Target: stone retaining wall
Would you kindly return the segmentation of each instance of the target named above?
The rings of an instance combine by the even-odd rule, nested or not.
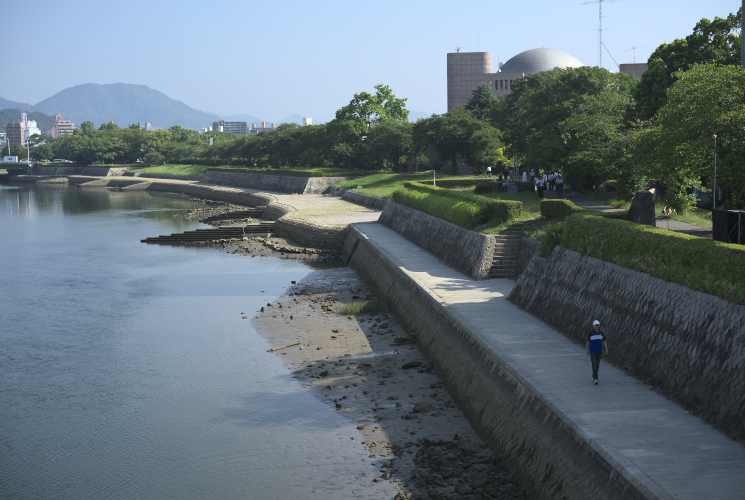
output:
[[[743,306],[632,270],[557,247],[548,258],[536,256],[518,280],[508,299],[583,346],[592,320],[599,319],[612,347],[609,361],[732,437],[745,440],[745,311]]]
[[[577,499],[632,500],[656,497],[634,479],[618,471],[626,471],[594,445],[594,440],[587,436],[518,374],[511,369],[509,362],[481,344],[448,312],[444,304],[419,283],[414,276],[403,270],[352,225],[343,247],[345,259],[376,292],[386,300],[405,329],[415,337],[418,345],[433,364],[448,390],[479,434],[506,457],[522,484],[529,489],[529,499]]]
[[[337,251],[341,249],[349,230],[347,226],[330,226],[316,223],[310,220],[295,218],[290,215],[285,215],[276,221],[273,233],[278,236],[289,239],[302,246],[320,249],[333,250]]]
[[[322,194],[332,185],[349,180],[345,177],[298,177],[275,175],[221,172],[207,170],[201,181],[208,183],[285,193],[312,194]]]
[[[344,200],[379,210],[384,210],[388,200],[355,192],[350,190],[343,190],[341,197]]]
[[[394,202],[390,200],[386,205],[378,221],[439,258],[454,268],[474,279],[484,279],[488,277],[496,244],[494,237],[465,229],[444,220]]]
[[[45,175],[62,176],[77,175],[98,176],[102,177],[123,175],[132,167],[106,167],[84,166],[45,166],[33,165],[29,174],[36,175]]]
[[[134,177],[139,177],[159,179],[191,180],[196,181],[203,181],[203,176],[184,175],[174,174],[164,174],[144,172],[129,172],[125,175],[130,175]]]

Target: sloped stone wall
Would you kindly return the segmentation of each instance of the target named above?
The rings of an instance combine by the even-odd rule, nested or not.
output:
[[[439,258],[454,268],[477,280],[488,277],[496,244],[495,239],[491,236],[468,230],[444,220],[394,202],[390,200],[386,205],[378,221]]]
[[[131,167],[106,167],[84,166],[46,166],[32,165],[30,174],[35,175],[43,175],[64,176],[75,175],[98,176],[103,177],[124,175]]]
[[[344,190],[341,196],[343,200],[379,210],[384,210],[385,206],[389,200],[359,193],[349,190]]]
[[[349,180],[345,177],[298,177],[275,175],[223,172],[211,171],[207,170],[201,181],[208,183],[285,193],[310,194],[321,194],[332,185]]]
[[[444,304],[405,270],[401,268],[353,225],[344,243],[343,252],[346,261],[390,306],[398,319],[433,364],[448,390],[479,434],[504,455],[532,499],[602,500],[633,500],[656,497],[635,478],[625,474],[622,467],[595,447],[594,440],[584,434],[510,366],[510,362],[481,344],[448,311]]]
[[[582,345],[593,319],[599,319],[612,347],[609,361],[732,437],[745,440],[745,306],[737,304],[629,269],[557,247],[548,258],[534,257],[514,287],[509,300]]]

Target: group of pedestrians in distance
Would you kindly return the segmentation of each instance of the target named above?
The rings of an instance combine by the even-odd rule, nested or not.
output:
[[[530,175],[531,183],[535,184],[535,189],[539,198],[544,198],[544,193],[546,190],[551,191],[555,190],[558,198],[563,198],[563,188],[564,180],[562,174],[557,171],[547,172],[537,172],[533,169],[530,169]]]
[[[508,180],[515,181],[514,174],[514,169],[509,167],[505,165],[501,170],[497,167],[487,166],[486,169],[486,173],[487,177],[497,177],[499,181]]]

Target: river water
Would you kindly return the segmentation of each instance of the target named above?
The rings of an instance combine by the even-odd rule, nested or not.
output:
[[[251,325],[250,316],[312,270],[302,262],[232,255],[214,249],[144,244],[142,238],[203,227],[172,216],[195,205],[182,196],[68,187],[0,184],[0,499],[302,499],[394,498],[392,484],[372,482],[380,470],[370,461],[353,424],[303,390]]]

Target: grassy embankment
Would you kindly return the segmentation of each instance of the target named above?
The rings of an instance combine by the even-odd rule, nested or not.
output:
[[[233,167],[227,165],[219,166],[191,165],[183,164],[168,164],[164,165],[149,167],[144,167],[131,170],[133,172],[141,172],[165,174],[201,176],[208,170],[212,171],[259,174],[270,175],[278,175],[304,177],[355,177],[361,175],[359,171],[334,168],[284,169],[286,168],[255,168]]]
[[[525,235],[534,237],[540,236],[548,222],[540,219],[540,199],[532,192],[521,192],[517,193],[486,193],[479,196],[493,200],[522,202],[522,212],[514,219],[506,222],[496,221],[490,221],[472,228],[488,234],[498,234],[513,227],[518,224]],[[356,190],[361,193],[386,199],[391,199],[395,190],[406,190],[404,184],[408,182],[418,182],[433,185],[433,173],[410,174],[376,173],[356,180],[338,184],[337,186]],[[438,176],[435,181],[439,186],[462,182],[469,185],[449,188],[449,190],[466,196],[473,196],[475,184],[487,181],[487,177],[467,176]],[[460,201],[451,198],[439,197],[431,197],[429,203],[431,210],[426,210],[427,200],[420,200],[423,210],[434,214],[448,210],[441,205],[456,206]],[[412,197],[422,198],[423,197],[411,194]]]

